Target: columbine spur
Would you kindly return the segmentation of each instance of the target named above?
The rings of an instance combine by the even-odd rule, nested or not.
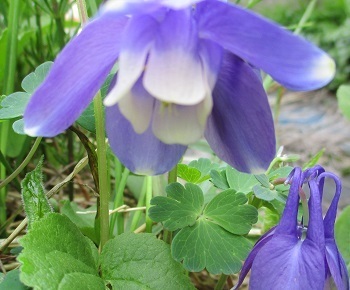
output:
[[[277,290],[283,289],[288,290],[321,290],[326,289],[349,290],[349,278],[346,265],[337,247],[334,237],[334,226],[339,198],[341,193],[341,183],[338,177],[331,173],[325,172],[322,167],[317,166],[304,172],[299,168],[295,168],[290,177],[291,185],[285,209],[279,224],[260,238],[247,258],[244,264],[237,285],[232,289],[238,289],[251,268],[249,289],[256,290],[264,289]],[[308,183],[310,190],[309,208],[310,220],[307,228],[297,223],[299,191],[304,183]],[[336,192],[324,219],[322,219],[322,206],[321,202],[324,188],[324,178],[330,178],[334,180],[336,185]]]
[[[275,153],[275,141],[273,121],[268,103],[257,68],[263,70],[284,86],[293,90],[312,90],[326,85],[333,77],[335,68],[333,60],[324,52],[310,43],[252,12],[235,5],[217,0],[119,0],[105,2],[99,12],[63,50],[58,56],[47,78],[33,95],[24,114],[25,132],[33,136],[55,136],[69,127],[89,104],[116,62],[120,64],[115,83],[105,100],[107,133],[113,151],[128,168],[137,173],[160,174],[172,168],[179,160],[189,144],[194,142],[204,135],[214,152],[223,160],[242,171],[257,171],[268,166]]]

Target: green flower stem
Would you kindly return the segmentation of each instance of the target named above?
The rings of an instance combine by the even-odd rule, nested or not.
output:
[[[99,91],[93,100],[96,128],[97,153],[98,161],[99,190],[100,206],[100,249],[101,251],[104,245],[108,240],[109,238],[109,189],[108,178],[107,153],[107,149],[105,132],[104,119],[104,114],[101,94]]]
[[[127,179],[130,173],[129,169],[125,168],[119,183],[117,187],[116,195],[115,196],[113,208],[115,209],[123,205],[124,203],[124,191],[126,184]],[[109,228],[110,237],[114,236],[113,235],[115,224],[117,221],[117,233],[120,234],[124,232],[124,217],[123,213],[113,213],[111,217],[111,221],[110,230]]]
[[[98,161],[99,189],[99,197],[100,201],[99,205],[100,223],[100,251],[109,239],[109,193],[108,174],[107,149],[105,132],[104,119],[104,113],[101,93],[99,91],[93,100],[95,118],[96,128],[97,153]],[[78,7],[80,19],[83,26],[87,21],[88,17],[85,0],[77,0],[76,2]]]
[[[87,2],[92,14],[95,14],[97,12],[98,8],[96,4],[96,1],[94,0],[87,0]]]
[[[14,85],[15,77],[17,50],[18,38],[17,40],[18,34],[18,29],[20,9],[20,0],[13,0],[9,2],[9,15],[8,19],[9,23],[8,30],[7,55],[5,67],[5,78],[4,91],[6,95],[12,93],[14,89]]]
[[[168,184],[175,182],[177,182],[177,164],[170,172],[169,170],[168,177]],[[172,232],[164,229],[163,234],[163,239],[166,243],[171,244],[172,240]]]
[[[152,176],[147,176],[146,179],[146,185],[147,183],[146,190],[146,231],[147,233],[151,233],[152,231],[153,221],[150,219],[148,214],[150,206],[150,202],[152,198],[153,193],[153,189]]]
[[[15,177],[19,175],[19,174],[25,167],[30,161],[35,153],[39,145],[42,138],[40,137],[38,137],[35,141],[30,151],[26,157],[17,169],[13,171],[13,173],[7,177],[4,181],[0,183],[0,188],[2,188],[12,181]]]
[[[141,207],[145,205],[145,198],[147,187],[147,180],[145,177],[143,184],[140,195],[138,200],[137,207]],[[130,229],[131,233],[132,232],[136,230],[140,220],[142,211],[136,211],[134,214],[131,224]]]
[[[14,89],[15,78],[15,74],[17,59],[18,29],[19,20],[20,12],[20,0],[13,0],[9,2],[9,12],[8,19],[9,23],[8,28],[8,38],[6,52],[7,54],[5,66],[5,71],[4,92],[7,96],[12,93]],[[0,150],[4,155],[6,157],[8,133],[10,129],[10,121],[4,121],[0,126],[0,134],[1,138],[0,145]],[[4,189],[0,189],[0,226],[4,223],[6,219],[6,199],[7,193],[6,188],[2,188]],[[6,167],[0,164],[0,179],[2,180],[6,178]]]
[[[215,287],[215,290],[222,290],[224,286],[226,283],[227,278],[228,276],[224,274],[221,274],[221,275],[218,282]]]

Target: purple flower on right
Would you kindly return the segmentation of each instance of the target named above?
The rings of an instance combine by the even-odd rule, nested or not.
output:
[[[249,289],[256,290],[264,289],[275,290],[319,290],[328,289],[349,290],[349,278],[346,265],[337,247],[334,236],[334,226],[338,204],[341,192],[341,181],[337,176],[324,170],[321,166],[316,166],[303,172],[300,168],[295,168],[286,181],[291,184],[286,206],[279,224],[263,235],[258,241],[244,263],[237,285],[232,289],[238,289],[251,268],[251,274],[249,282]],[[299,191],[304,183],[308,184],[310,191],[310,198],[308,203],[310,219],[307,229],[297,222],[299,199]],[[322,215],[322,200],[325,178],[329,178],[334,180],[336,187],[335,195],[323,220]]]

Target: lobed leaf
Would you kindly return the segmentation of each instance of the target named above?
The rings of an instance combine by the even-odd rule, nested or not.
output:
[[[246,194],[252,192],[252,188],[256,185],[260,183],[259,182],[254,175],[241,172],[240,172],[235,169],[231,167],[227,167],[226,170],[226,175],[228,183],[230,188],[235,190],[236,192],[240,192]]]
[[[258,213],[255,207],[251,205],[246,204],[248,200],[246,196],[242,193],[235,193],[234,190],[227,190],[214,197],[213,199],[206,207],[203,214],[207,219],[219,225],[226,230],[234,234],[241,235],[247,234],[251,229],[253,224],[257,222],[258,218]]]
[[[212,274],[218,274],[222,273],[227,275],[237,273],[241,268],[242,262],[247,256],[252,247],[251,243],[244,237],[232,234],[216,224],[205,220],[204,218],[200,218],[192,227],[187,227],[181,230],[174,238],[172,244],[172,253],[175,260],[182,261],[185,268],[189,271],[197,272],[201,271],[205,268]]]
[[[172,231],[182,228],[189,225],[193,225],[198,217],[201,213],[203,208],[204,200],[203,194],[201,190],[198,186],[189,183],[184,186],[179,183],[171,183],[166,187],[167,197],[158,196],[153,198],[150,204],[154,206],[149,209],[149,215],[151,219],[157,222],[163,222],[164,227],[169,230]]]

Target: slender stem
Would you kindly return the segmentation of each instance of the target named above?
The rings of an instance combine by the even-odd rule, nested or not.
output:
[[[9,2],[9,21],[8,32],[7,55],[5,67],[5,78],[4,91],[6,95],[12,93],[14,89],[15,74],[16,66],[17,49],[18,37],[18,29],[20,9],[20,0],[13,0]]]
[[[107,149],[105,132],[104,119],[104,113],[101,93],[99,91],[93,100],[95,118],[96,130],[97,151],[98,163],[99,187],[99,197],[100,201],[99,205],[100,223],[100,251],[103,247],[109,238],[109,195],[108,174]],[[76,0],[79,12],[81,22],[83,25],[87,22],[88,18],[85,0]]]
[[[218,282],[215,287],[215,290],[222,290],[224,286],[226,283],[226,282],[228,275],[222,274],[221,275]]]
[[[100,207],[100,249],[102,250],[104,244],[108,241],[109,237],[109,191],[108,178],[107,153],[107,149],[105,133],[102,99],[100,92],[95,96],[93,103],[94,107],[96,130],[97,149],[98,165],[99,185]]]
[[[114,201],[114,205],[113,207],[114,209],[119,207],[123,205],[124,201],[124,194],[123,194],[127,179],[130,173],[129,169],[125,168],[122,175],[120,182],[118,185]],[[111,216],[110,235],[112,238],[113,234],[116,221],[117,222],[118,230],[117,228],[118,234],[120,234],[124,232],[124,222],[123,213],[115,213]]]
[[[305,11],[296,28],[293,33],[297,35],[300,34],[306,22],[307,22],[311,15],[314,9],[317,2],[317,0],[312,0],[308,5]]]
[[[177,164],[170,172],[169,170],[168,177],[168,182],[169,184],[177,181]]]
[[[152,176],[147,176],[146,179],[147,186],[146,187],[146,231],[147,233],[151,233],[152,232],[152,228],[153,222],[150,218],[148,214],[150,206],[150,202],[152,198],[153,193],[152,180]]]
[[[5,75],[4,88],[4,92],[7,96],[12,93],[14,89],[15,78],[15,74],[17,59],[18,30],[20,10],[20,0],[13,0],[9,1],[8,34],[8,40],[6,50],[7,55],[6,60],[4,77]],[[0,135],[1,139],[0,144],[0,149],[2,153],[6,156],[7,146],[7,139],[8,133],[10,129],[10,121],[4,121],[0,126]],[[7,193],[6,188],[2,188],[4,189],[0,189],[0,225],[6,221],[6,199]],[[6,178],[6,168],[0,163],[0,178],[1,180]]]
[[[35,141],[30,151],[26,157],[17,169],[13,171],[13,173],[7,177],[4,181],[0,183],[0,188],[4,187],[5,186],[13,180],[24,168],[29,162],[32,158],[36,151],[39,145],[42,138],[40,137],[38,137]]]
[[[92,14],[95,14],[96,13],[98,8],[96,4],[96,1],[94,0],[87,0],[87,2]]]
[[[172,183],[177,181],[177,164],[170,172],[169,170],[168,177],[168,184]],[[172,236],[173,236],[172,232],[164,229],[163,232],[163,239],[166,243],[171,244],[172,240]]]
[[[140,195],[138,200],[137,207],[142,207],[145,203],[145,198],[147,186],[147,180],[145,177],[143,184]],[[138,212],[135,212],[131,223],[130,230],[131,232],[135,230],[136,230],[138,224],[141,217],[141,211],[136,211]]]

